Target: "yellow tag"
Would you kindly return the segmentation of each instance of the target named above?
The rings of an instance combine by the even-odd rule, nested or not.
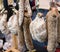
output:
[[[8,5],[13,5],[14,0],[8,0]]]

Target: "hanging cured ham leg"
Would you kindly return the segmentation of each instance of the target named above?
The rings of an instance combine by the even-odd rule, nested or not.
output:
[[[17,19],[18,19],[16,14],[13,14],[10,18],[8,22],[8,27],[12,35],[12,43],[13,45],[12,46],[17,49],[18,48],[18,44],[16,43],[18,43],[17,40],[16,34],[17,34],[18,21]]]
[[[11,48],[7,50],[7,52],[11,52],[9,51],[16,52],[14,51],[21,52],[19,51],[18,50],[18,41],[17,37],[18,31],[17,33],[18,29],[18,17],[16,13],[13,13],[13,14],[10,18],[8,22],[8,27],[11,33],[12,37],[12,44]],[[17,11],[17,13],[18,13],[18,12]]]
[[[4,8],[3,4],[3,0],[0,0],[0,28],[1,32],[5,34],[9,34],[9,31],[7,27],[7,12]]]
[[[19,44],[18,49],[22,52],[24,52],[25,48],[24,36],[23,32],[23,28],[22,24],[24,16],[24,0],[19,0],[19,24],[18,37]]]
[[[57,38],[57,30],[58,18],[59,14],[57,9],[54,3],[51,3],[51,9],[47,14],[46,18],[47,20],[47,26],[48,38],[48,44],[47,48],[48,52],[55,52],[56,48]]]
[[[25,0],[25,14],[24,12],[25,15],[23,24],[24,36],[26,45],[28,50],[33,50],[34,48],[32,41],[31,35],[30,32],[29,26],[31,22],[31,20],[32,12],[30,7],[29,0]]]
[[[18,48],[18,44],[17,37],[18,32],[17,34],[18,21],[18,16],[17,15],[18,11],[14,8],[16,7],[13,7],[13,9],[12,8],[10,9],[13,10],[13,15],[9,18],[8,25],[8,27],[11,33],[12,37],[12,47],[16,49]],[[14,4],[14,0],[8,0],[8,5],[10,6],[16,6],[12,4]],[[17,12],[15,12],[16,10]]]
[[[22,50],[26,48],[24,48],[25,44],[26,44],[27,49],[31,51],[34,49],[33,42],[32,44],[32,39],[30,33],[29,27],[31,20],[31,15],[32,15],[30,6],[29,1],[30,0],[20,0],[19,9],[19,20],[20,32],[18,35],[19,39],[19,43],[20,49],[19,47],[20,51],[22,48]],[[24,4],[25,4],[25,5],[24,6]],[[21,52],[22,52],[22,51],[21,50]]]

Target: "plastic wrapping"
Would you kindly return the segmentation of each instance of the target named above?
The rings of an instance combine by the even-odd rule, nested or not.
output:
[[[5,50],[7,50],[11,48],[11,43],[9,42],[5,42],[3,48]]]
[[[3,34],[8,34],[9,32],[8,28],[7,27],[7,14],[2,14],[0,17],[0,29]]]
[[[43,17],[41,17],[41,13],[38,13],[35,19],[31,22],[30,27],[30,31],[33,39],[39,41],[40,42],[44,42],[45,41],[47,37],[46,30],[46,22],[45,22]],[[39,17],[39,15],[40,15],[40,16]]]
[[[10,18],[8,22],[8,27],[11,33],[13,34],[17,34],[17,30],[18,24],[18,18],[16,14],[13,14]]]

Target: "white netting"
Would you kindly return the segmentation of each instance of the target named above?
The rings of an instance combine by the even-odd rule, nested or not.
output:
[[[13,34],[17,34],[17,30],[18,24],[18,18],[16,14],[15,14],[11,16],[8,22],[8,27],[11,33]]]
[[[4,15],[0,15],[0,31],[5,34],[8,34],[7,23],[7,14],[2,14]]]
[[[46,24],[43,18],[44,17],[40,18],[38,15],[38,13],[36,17],[31,23],[30,26],[30,31],[33,39],[34,39],[40,42],[44,42],[45,41],[47,36],[46,31]]]

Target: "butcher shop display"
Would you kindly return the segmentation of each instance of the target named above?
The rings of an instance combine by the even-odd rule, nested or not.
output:
[[[46,1],[40,0],[0,0],[0,52],[60,52],[60,8],[59,10],[60,6],[60,1],[58,0],[44,0]]]

